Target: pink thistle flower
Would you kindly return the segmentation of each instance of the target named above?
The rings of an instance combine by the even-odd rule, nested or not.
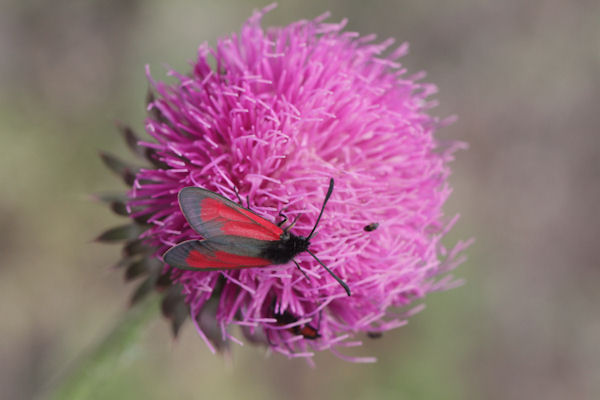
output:
[[[451,288],[459,283],[446,274],[464,260],[460,254],[469,242],[459,242],[450,252],[439,242],[456,220],[443,218],[442,206],[450,194],[448,162],[461,143],[442,144],[434,138],[434,131],[446,123],[427,114],[435,104],[427,98],[436,91],[435,85],[419,82],[423,74],[408,75],[397,60],[408,52],[406,43],[392,49],[393,39],[374,44],[374,37],[343,31],[345,23],[324,23],[326,16],[264,31],[259,22],[270,7],[254,14],[238,33],[219,40],[215,49],[203,44],[190,75],[169,71],[178,81],[172,84],[154,81],[147,72],[155,93],[150,100],[145,129],[154,141],[139,141],[129,132],[132,147],[152,161],[153,167],[127,170],[133,184],[127,204],[128,216],[144,224],[135,243],[148,249],[145,260],[160,260],[167,249],[185,240],[200,239],[182,215],[177,199],[178,191],[187,186],[203,187],[236,201],[236,192],[256,213],[276,222],[280,211],[299,220],[291,232],[305,237],[312,230],[331,177],[335,179],[335,187],[310,248],[332,270],[351,287],[351,296],[306,252],[295,257],[310,279],[306,279],[293,263],[232,271],[181,271],[165,265],[153,269],[151,284],[165,279],[173,297],[182,292],[198,332],[213,350],[239,341],[231,327],[238,324],[248,341],[266,344],[272,350],[293,357],[310,357],[316,351],[329,350],[352,361],[373,361],[342,356],[339,349],[361,344],[353,337],[362,332],[374,336],[405,324],[408,317],[421,308],[412,304],[432,291]]]

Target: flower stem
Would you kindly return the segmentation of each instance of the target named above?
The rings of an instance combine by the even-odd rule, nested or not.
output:
[[[124,359],[130,357],[123,357],[133,349],[146,325],[158,314],[160,296],[153,294],[129,309],[108,335],[94,348],[87,354],[82,356],[59,380],[56,386],[50,390],[48,398],[53,400],[64,399],[89,399],[96,388],[110,378],[117,368],[122,365]]]

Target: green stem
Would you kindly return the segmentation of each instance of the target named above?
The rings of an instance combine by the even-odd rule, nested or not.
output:
[[[160,296],[153,294],[128,310],[124,316],[103,341],[88,354],[83,356],[59,381],[57,386],[53,388],[47,398],[55,400],[71,399],[90,399],[94,389],[104,382],[114,372],[122,360],[125,353],[133,347],[144,329],[157,313]]]

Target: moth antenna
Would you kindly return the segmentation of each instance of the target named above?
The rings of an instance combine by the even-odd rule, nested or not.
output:
[[[347,284],[343,281],[332,271],[319,260],[311,251],[307,249],[306,251],[322,266],[323,266],[328,273],[344,288],[348,296],[352,296],[349,288]]]
[[[305,277],[309,282],[310,280],[310,278],[306,273],[300,266],[296,260],[292,259],[292,260],[295,264],[298,269]]]
[[[324,211],[324,209],[332,193],[334,185],[334,180],[332,177],[330,180],[329,187],[322,206],[320,213],[314,226],[311,232],[306,239],[306,240],[310,240],[310,239],[313,235],[318,224],[319,223]]]

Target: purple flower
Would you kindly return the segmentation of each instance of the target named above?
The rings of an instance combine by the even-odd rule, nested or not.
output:
[[[446,273],[463,261],[459,254],[469,243],[461,242],[451,250],[444,249],[440,240],[457,219],[445,219],[441,208],[450,194],[448,162],[461,143],[442,144],[434,138],[434,130],[446,123],[427,114],[435,104],[427,98],[437,90],[434,85],[419,82],[423,74],[409,75],[397,60],[408,52],[407,43],[392,49],[393,39],[376,44],[373,37],[343,31],[345,23],[325,23],[325,16],[263,31],[259,20],[270,7],[252,15],[239,33],[220,39],[215,49],[203,43],[191,74],[170,73],[177,81],[171,84],[151,80],[153,91],[145,126],[153,141],[139,141],[129,132],[131,146],[152,162],[152,167],[128,170],[133,184],[127,204],[128,216],[143,224],[134,243],[147,249],[145,262],[160,260],[165,251],[184,240],[200,238],[183,217],[177,201],[177,193],[186,186],[202,187],[234,200],[247,198],[253,211],[275,222],[280,211],[299,220],[291,232],[305,237],[312,230],[331,177],[336,184],[310,249],[351,288],[351,296],[306,252],[295,257],[309,280],[292,263],[231,271],[198,272],[177,270],[160,263],[147,287],[163,279],[174,297],[182,292],[198,331],[212,350],[239,341],[233,328],[237,324],[248,341],[266,344],[272,350],[293,357],[310,357],[315,351],[328,350],[353,361],[373,360],[342,356],[340,349],[361,344],[355,338],[364,332],[372,336],[406,324],[406,318],[421,308],[412,304],[428,293],[458,284]]]

